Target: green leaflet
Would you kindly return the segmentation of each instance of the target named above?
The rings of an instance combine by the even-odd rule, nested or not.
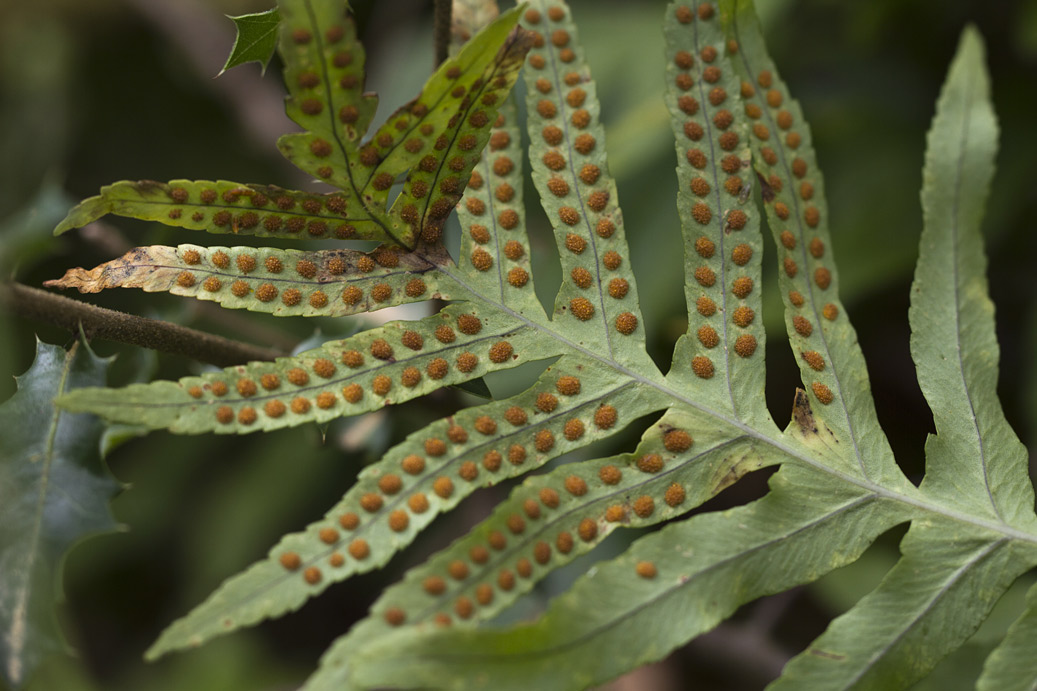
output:
[[[996,391],[999,351],[994,329],[993,306],[987,292],[986,261],[979,230],[994,168],[998,126],[990,102],[988,78],[983,66],[983,44],[973,27],[964,33],[941,96],[929,135],[923,179],[922,200],[925,222],[917,268],[911,294],[911,349],[921,387],[933,411],[937,432],[926,444],[927,469],[922,489],[933,496],[968,502],[971,511],[1022,529],[1032,530],[1035,524],[1033,487],[1029,480],[1027,451],[1006,421]]]
[[[369,254],[353,250],[325,250],[312,252],[244,247],[207,247],[183,245],[177,247],[152,246],[135,248],[122,257],[89,270],[70,269],[63,278],[46,282],[48,287],[77,288],[80,292],[91,293],[115,287],[136,287],[148,292],[165,292],[219,302],[224,307],[272,313],[277,316],[341,316],[366,312],[434,297],[449,298],[452,282],[440,276],[435,265],[450,262],[445,252],[400,253],[384,248]]]
[[[277,40],[277,29],[280,19],[279,11],[275,8],[268,11],[228,17],[235,23],[236,36],[232,51],[219,74],[221,75],[229,69],[250,62],[259,62],[263,75],[276,48]]]
[[[54,603],[64,595],[55,591],[66,551],[85,536],[116,529],[108,509],[108,502],[119,486],[104,468],[98,451],[104,425],[95,417],[62,412],[53,406],[54,397],[78,387],[104,385],[108,362],[96,357],[87,347],[76,343],[67,354],[61,347],[38,342],[34,365],[18,379],[18,392],[0,406],[0,423],[5,431],[0,453],[0,671],[10,688],[21,688],[48,654],[68,650],[54,613]]]
[[[351,681],[356,689],[384,685],[414,688],[431,685],[441,688],[559,689],[584,688],[607,680],[632,667],[661,657],[681,642],[712,628],[746,601],[808,581],[859,556],[874,537],[905,517],[897,508],[818,474],[783,469],[772,481],[771,494],[754,504],[720,513],[704,514],[669,526],[636,542],[626,554],[598,567],[552,603],[544,617],[534,623],[504,631],[403,632],[372,643],[356,654]],[[808,487],[818,499],[808,507],[799,496]],[[834,554],[824,546],[841,545]]]
[[[1037,658],[1032,653],[1032,645],[1037,636],[1037,587],[1031,586],[1026,599],[1026,609],[1012,625],[1001,643],[988,657],[977,685],[979,691],[1021,691],[1031,689],[1037,684]]]

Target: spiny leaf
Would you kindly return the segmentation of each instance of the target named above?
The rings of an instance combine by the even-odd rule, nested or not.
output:
[[[67,216],[55,229],[55,235],[86,225],[109,213],[127,217],[160,222],[167,225],[210,232],[296,239],[318,239],[327,238],[369,240],[390,242],[391,238],[375,225],[362,222],[354,200],[340,193],[317,194],[288,190],[272,185],[243,184],[227,181],[204,181],[174,180],[167,183],[148,181],[122,181],[102,188],[100,195],[85,200],[71,210]]]
[[[1027,451],[1006,421],[996,391],[999,350],[995,334],[992,302],[988,296],[985,257],[979,230],[993,172],[998,128],[990,101],[988,79],[983,66],[983,43],[972,27],[964,33],[941,96],[929,136],[923,179],[922,202],[925,222],[918,265],[911,293],[911,347],[920,385],[932,409],[937,432],[926,444],[927,467],[922,489],[935,496],[967,501],[973,512],[1030,531],[1035,524],[1033,487],[1029,480]]]
[[[313,421],[324,422],[345,415],[353,415],[409,400],[451,384],[555,354],[536,344],[536,333],[499,314],[463,302],[419,322],[394,322],[292,357],[228,368],[219,373],[134,385],[120,389],[82,389],[62,397],[59,405],[71,411],[100,413],[110,420],[192,434],[205,432],[238,433],[277,429]]]
[[[269,62],[275,51],[277,43],[277,28],[280,21],[280,16],[277,7],[267,11],[236,16],[228,16],[235,24],[236,36],[232,51],[219,74],[221,75],[229,69],[250,62],[260,62],[261,71],[264,75]]]
[[[75,288],[86,294],[117,287],[137,287],[149,292],[167,291],[175,294],[216,301],[225,307],[272,313],[277,316],[340,316],[376,310],[405,303],[452,297],[445,289],[453,284],[436,271],[436,264],[449,262],[449,258],[443,252],[403,253],[383,248],[369,254],[352,250],[324,250],[312,252],[244,247],[206,247],[183,245],[177,247],[152,246],[135,248],[122,257],[89,270],[70,269],[62,279],[46,281],[48,287]]]
[[[116,529],[106,504],[119,487],[102,466],[98,448],[104,424],[93,416],[73,415],[53,407],[54,397],[78,387],[104,385],[108,363],[77,343],[67,353],[60,347],[37,342],[36,358],[28,372],[17,378],[18,392],[0,406],[0,421],[5,433],[0,452],[0,665],[5,682],[13,688],[21,688],[47,654],[67,650],[53,610],[62,561],[67,550],[87,535]]]

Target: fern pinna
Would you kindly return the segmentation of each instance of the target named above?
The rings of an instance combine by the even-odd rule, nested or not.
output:
[[[111,213],[217,233],[379,241],[378,250],[283,250],[189,245],[141,248],[88,272],[77,268],[53,285],[89,291],[132,285],[280,315],[344,315],[437,297],[452,303],[433,317],[388,324],[292,357],[118,390],[85,389],[59,399],[67,409],[184,433],[248,433],[366,412],[531,361],[557,358],[527,391],[440,419],[388,451],[320,521],[285,537],[268,554],[167,629],[147,654],[153,658],[293,610],[335,582],[377,568],[475,489],[528,473],[655,412],[657,417],[634,448],[618,455],[558,465],[525,478],[485,521],[384,591],[368,616],[330,648],[306,688],[583,688],[655,659],[717,624],[745,602],[807,582],[856,559],[882,532],[909,521],[900,561],[880,584],[786,667],[775,688],[905,688],[969,638],[1007,587],[1037,563],[1037,522],[1025,451],[1005,421],[995,392],[997,353],[979,229],[997,141],[978,33],[966,30],[938,105],[925,163],[923,249],[911,295],[912,353],[939,432],[926,444],[927,474],[918,488],[900,472],[875,414],[864,361],[840,298],[823,183],[803,114],[767,55],[751,1],[679,2],[665,9],[666,98],[676,143],[679,211],[684,244],[688,325],[664,374],[648,355],[616,186],[609,173],[596,90],[565,3],[537,0],[503,14],[437,70],[420,96],[370,132],[375,97],[362,93],[364,55],[340,0],[282,0],[280,37],[291,115],[306,131],[281,138],[280,149],[299,167],[340,190],[322,195],[224,181],[119,182],[72,210],[59,232]],[[486,624],[557,568],[592,550],[617,528],[645,528],[683,516],[751,470],[778,465],[766,497],[737,508],[673,521],[583,575],[535,621],[504,629]],[[787,335],[804,383],[783,430],[764,406],[764,333],[761,316],[762,217],[774,236]],[[523,202],[523,157],[515,105],[505,98],[522,66],[531,174],[557,241],[563,278],[550,312],[535,296]],[[1032,602],[985,664],[982,688],[1032,688],[1037,671],[1030,641],[1037,617]],[[456,204],[464,235],[456,261],[442,248],[442,224]]]

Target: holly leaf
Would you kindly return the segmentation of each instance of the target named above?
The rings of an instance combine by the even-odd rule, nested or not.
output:
[[[37,357],[28,372],[17,379],[18,391],[0,407],[0,424],[6,432],[0,451],[0,671],[10,688],[20,688],[48,654],[67,650],[54,614],[54,603],[62,594],[54,591],[63,557],[70,547],[88,535],[116,529],[107,504],[119,485],[104,469],[99,450],[104,424],[95,416],[69,413],[53,406],[55,397],[79,387],[104,385],[108,363],[77,342],[68,353],[58,346],[37,342]]]
[[[234,22],[237,34],[231,53],[218,76],[236,66],[250,62],[259,62],[263,74],[277,46],[277,28],[280,22],[280,16],[277,7],[263,12],[227,17]]]

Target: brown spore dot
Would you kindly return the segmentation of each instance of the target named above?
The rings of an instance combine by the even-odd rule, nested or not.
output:
[[[805,301],[803,295],[797,291],[792,290],[794,291],[790,291],[788,295],[790,303],[797,307],[802,307]]]
[[[383,616],[385,620],[390,626],[397,627],[402,625],[406,619],[406,613],[400,607],[391,607],[384,612]]]
[[[537,451],[541,453],[546,453],[554,447],[555,443],[554,435],[548,430],[541,430],[535,435],[534,442],[534,446]]]
[[[285,552],[280,555],[279,560],[280,564],[286,569],[290,571],[296,571],[301,565],[302,561],[297,552]]]
[[[391,530],[395,532],[401,532],[407,529],[409,522],[409,516],[406,511],[400,510],[395,510],[389,513],[388,524]]]
[[[466,461],[459,466],[458,474],[463,480],[470,482],[474,481],[478,476],[478,467],[473,461]]]
[[[669,486],[664,494],[664,501],[671,507],[677,507],[685,501],[686,495],[684,488],[680,484],[674,483]]]
[[[708,93],[708,99],[713,106],[718,106],[726,100],[727,96],[726,91],[721,87],[715,87]]]
[[[736,265],[743,266],[749,262],[753,254],[753,250],[748,244],[742,243],[733,248],[732,253],[732,260]]]
[[[474,605],[468,597],[464,596],[460,596],[455,600],[454,611],[461,619],[469,619],[474,612]]]
[[[424,458],[416,454],[410,454],[401,461],[401,467],[406,474],[415,475],[420,474],[425,469],[425,462]]]
[[[593,211],[601,213],[606,207],[609,200],[609,192],[602,190],[598,190],[591,193],[587,198],[587,206]]]
[[[510,360],[514,352],[513,346],[506,341],[496,342],[489,350],[489,357],[492,362],[500,364]]]
[[[392,358],[394,354],[393,348],[388,342],[383,339],[375,339],[370,346],[370,353],[376,358],[380,360],[388,360]]]
[[[564,63],[569,63],[576,59],[575,52],[569,48],[563,48],[559,53],[559,59]]]
[[[471,254],[470,258],[473,267],[479,271],[486,271],[493,266],[493,259],[491,255],[482,248],[476,248]]]
[[[774,212],[780,219],[784,220],[788,219],[789,215],[789,208],[785,203],[781,202],[776,202],[774,205]]]
[[[720,80],[721,74],[720,69],[714,66],[709,66],[703,70],[702,75],[703,80],[709,83],[715,83]]]
[[[578,267],[573,269],[570,275],[575,284],[582,289],[587,289],[593,284],[593,277],[589,270],[582,267]]]
[[[815,396],[819,402],[825,405],[829,404],[834,400],[834,396],[829,387],[819,382],[812,382],[812,389]]]
[[[539,564],[544,565],[551,559],[551,548],[545,541],[539,541],[534,545],[533,552],[534,560]]]
[[[793,116],[786,110],[780,110],[775,117],[776,122],[781,129],[789,129],[793,123]],[[770,100],[769,93],[768,95],[768,101]]]
[[[680,110],[688,116],[692,116],[696,115],[699,109],[699,104],[696,99],[689,95],[683,95],[678,98],[678,106]]]
[[[558,400],[554,395],[547,393],[539,393],[535,404],[538,410],[545,413],[549,413],[555,410],[558,404]]]
[[[732,321],[738,326],[744,328],[751,324],[755,317],[755,312],[750,308],[746,306],[737,307],[732,314]]]
[[[311,294],[308,300],[310,306],[316,309],[320,309],[326,307],[329,301],[327,295],[323,292],[318,290]]]
[[[830,270],[824,267],[820,267],[814,271],[814,280],[816,285],[823,290],[826,290],[831,284],[832,276]]]
[[[693,121],[689,121],[684,124],[683,128],[685,136],[694,141],[699,141],[704,134],[704,128],[699,124]]]
[[[453,329],[447,325],[439,325],[434,332],[436,339],[442,343],[447,344],[454,342],[456,335]]]
[[[577,136],[573,142],[573,148],[580,153],[587,156],[595,147],[596,141],[592,135],[584,133]]]
[[[562,21],[565,17],[565,12],[562,7],[556,5],[548,8],[548,15],[551,20],[557,22]]]
[[[585,480],[575,475],[569,475],[564,481],[564,486],[567,492],[574,496],[582,496],[587,493],[588,488]]]
[[[713,363],[709,358],[702,356],[695,356],[692,360],[692,370],[697,377],[704,379],[708,379],[714,377],[715,369]]]
[[[296,306],[301,300],[301,293],[298,289],[292,288],[288,288],[282,294],[282,302],[287,306]]]
[[[796,244],[796,238],[789,230],[785,230],[780,233],[779,239],[782,245],[787,249],[791,250],[795,248]]]
[[[495,472],[500,469],[503,459],[502,455],[498,451],[492,450],[483,455],[482,463],[485,469],[491,472]]]
[[[343,388],[342,392],[345,400],[350,403],[356,403],[360,401],[363,395],[363,390],[361,386],[354,383]]]
[[[715,284],[716,278],[715,272],[709,266],[699,266],[694,273],[694,277],[699,284],[705,287],[710,287]]]
[[[671,429],[663,434],[663,443],[665,448],[670,451],[676,453],[685,451],[692,445],[693,441],[692,437],[687,431],[680,429]]]
[[[582,321],[586,321],[592,318],[595,312],[595,308],[591,302],[585,298],[580,297],[570,301],[569,307],[571,314]]]
[[[687,91],[691,89],[694,84],[693,78],[688,73],[679,73],[674,80],[676,86],[683,91]]]
[[[226,383],[222,381],[214,381],[211,385],[211,391],[214,396],[221,397],[227,394],[228,390],[228,387]]]
[[[708,161],[705,155],[701,150],[696,148],[697,149],[689,149],[686,154],[686,157],[689,163],[696,169],[704,169]]]
[[[674,57],[674,64],[680,69],[687,70],[694,66],[694,58],[690,52],[683,50],[679,50]]]
[[[822,309],[822,313],[824,317],[830,321],[834,321],[838,317],[839,311],[837,306],[832,303],[826,303]]]
[[[583,104],[586,98],[586,92],[580,88],[573,88],[566,94],[566,101],[569,106],[573,108],[578,108]]]
[[[332,145],[327,141],[321,138],[316,138],[311,141],[309,148],[310,152],[315,156],[319,158],[323,158],[329,156],[333,150]],[[363,160],[363,155],[361,155],[361,160]]]
[[[793,278],[797,275],[798,271],[798,267],[795,261],[790,258],[792,257],[785,257],[783,260],[783,267],[786,274],[789,278]]]
[[[302,414],[309,412],[311,406],[309,400],[303,397],[296,397],[291,401],[290,406],[293,413]]]
[[[469,352],[464,352],[457,357],[455,362],[457,369],[463,373],[468,373],[474,370],[478,363],[478,358],[473,354]]]
[[[732,291],[739,299],[745,299],[751,292],[754,286],[752,279],[744,276],[735,279],[732,284]]]
[[[389,473],[379,478],[378,483],[379,489],[384,493],[388,495],[393,495],[399,492],[402,488],[403,484],[401,478],[395,474]]]
[[[814,187],[809,181],[805,181],[800,184],[800,197],[804,200],[809,200],[813,197],[814,191]]]
[[[617,410],[612,405],[601,405],[596,411],[594,417],[594,424],[600,429],[609,429],[614,426],[618,418]]]
[[[801,137],[799,133],[795,132],[789,132],[786,136],[786,144],[789,148],[793,149],[797,149],[801,143]]]
[[[328,392],[321,392],[316,398],[316,403],[319,408],[324,409],[329,409],[334,406],[336,399],[335,394]]]
[[[616,328],[621,334],[630,335],[636,330],[638,323],[637,317],[633,314],[629,312],[624,312],[616,316],[615,323]]]
[[[581,539],[585,542],[591,542],[596,538],[598,531],[596,522],[589,518],[585,518],[579,523],[577,531]]]
[[[271,400],[264,404],[264,411],[267,416],[273,418],[278,418],[284,415],[287,409],[284,403],[277,399]]]
[[[371,386],[373,392],[378,395],[383,396],[387,395],[391,389],[392,385],[392,381],[387,375],[378,375],[373,378]]]
[[[702,325],[697,331],[697,337],[701,344],[708,349],[715,347],[719,344],[719,336],[715,329],[708,325]]]
[[[502,183],[495,189],[495,197],[500,201],[504,203],[510,202],[514,196],[515,192],[511,185],[507,183]]]
[[[506,521],[506,525],[508,529],[512,534],[517,535],[524,533],[526,526],[525,520],[519,514],[511,514]]]
[[[702,296],[696,300],[696,308],[700,316],[709,317],[716,313],[716,306],[713,300],[705,296]]]
[[[726,226],[731,229],[736,230],[740,230],[744,228],[748,221],[748,217],[746,213],[738,209],[736,209],[729,212],[726,217]],[[734,180],[738,180],[738,178],[730,178]]]
[[[451,577],[455,580],[461,581],[468,577],[469,573],[469,567],[462,560],[454,560],[448,564],[447,571]]]
[[[355,285],[347,285],[342,292],[342,302],[348,305],[355,305],[359,302],[364,299],[364,292]]]
[[[431,379],[438,380],[446,376],[449,370],[449,366],[446,360],[442,358],[435,358],[434,360],[430,361],[426,368],[426,372]]]
[[[319,539],[326,544],[334,544],[338,542],[340,538],[339,532],[333,528],[325,527],[320,530],[318,534]]]
[[[188,388],[187,393],[193,398],[200,399],[203,395],[203,389],[199,386],[193,386]]]
[[[808,206],[804,212],[804,220],[809,227],[817,227],[820,221],[820,213],[816,206]]]
[[[736,340],[734,346],[734,350],[740,357],[747,358],[753,355],[757,346],[757,342],[754,336],[750,334],[741,334]]]
[[[509,591],[513,589],[515,582],[515,575],[510,571],[505,569],[499,573],[497,581],[499,587],[505,591]]]
[[[610,464],[602,467],[599,471],[599,477],[604,484],[609,485],[614,485],[619,483],[622,479],[622,472],[615,466]]]
[[[363,365],[364,361],[363,355],[358,350],[349,350],[342,353],[341,358],[342,363],[351,368],[355,369]],[[293,370],[293,372],[298,372],[304,375],[306,374],[303,370]]]
[[[801,158],[797,157],[792,161],[792,171],[795,176],[802,179],[806,174],[808,169],[807,163]]]
[[[238,380],[236,384],[236,388],[239,394],[244,397],[248,397],[256,394],[257,388],[255,381],[244,378]]]
[[[254,408],[246,406],[239,411],[237,418],[239,423],[243,425],[251,425],[257,420],[258,416]]]
[[[731,154],[724,157],[721,161],[721,167],[723,171],[731,175],[732,175],[740,171],[742,163],[738,156]]]
[[[581,389],[581,383],[578,377],[569,375],[565,375],[558,378],[556,382],[556,388],[559,393],[568,396],[573,396],[579,394]]]
[[[563,433],[567,440],[574,441],[582,437],[585,432],[585,425],[581,420],[573,418],[567,421],[563,428]]]
[[[580,221],[580,217],[576,209],[566,206],[564,206],[559,209],[559,218],[566,224],[571,226],[575,225]]]
[[[474,426],[477,431],[486,436],[494,434],[497,430],[497,423],[490,416],[484,415],[477,418],[474,422]]]
[[[635,571],[639,577],[649,580],[654,579],[658,573],[657,568],[652,561],[639,561],[635,567]]]
[[[600,218],[596,225],[595,232],[601,237],[605,239],[609,238],[615,233],[615,226],[611,220],[607,218]]]
[[[454,488],[452,480],[449,478],[444,476],[436,479],[433,483],[433,491],[441,498],[446,499],[450,497],[453,493]]]
[[[816,351],[803,351],[801,354],[803,359],[810,367],[816,371],[822,371],[825,367],[825,359]]]
[[[317,585],[322,579],[322,574],[319,568],[315,567],[308,567],[303,574],[304,580],[311,585]]]
[[[339,524],[344,529],[352,531],[359,525],[359,516],[353,512],[346,512],[339,517]]]
[[[431,456],[438,457],[442,456],[446,453],[447,449],[446,443],[442,439],[436,438],[429,438],[424,443],[424,448],[426,453]]]
[[[633,510],[636,515],[641,518],[645,518],[649,517],[654,513],[655,505],[654,501],[651,496],[643,495],[635,500],[632,505]]]
[[[637,461],[637,466],[639,470],[645,473],[654,474],[660,472],[664,466],[664,460],[657,454],[652,453],[641,456]]]
[[[422,586],[426,593],[433,596],[441,595],[446,589],[446,584],[445,580],[438,576],[430,576],[423,579]]]
[[[383,504],[383,500],[380,495],[373,493],[366,493],[360,499],[361,508],[370,513],[373,513],[379,510]]]
[[[602,256],[602,262],[605,267],[610,270],[615,270],[619,268],[622,262],[621,256],[616,251],[609,250]]]

